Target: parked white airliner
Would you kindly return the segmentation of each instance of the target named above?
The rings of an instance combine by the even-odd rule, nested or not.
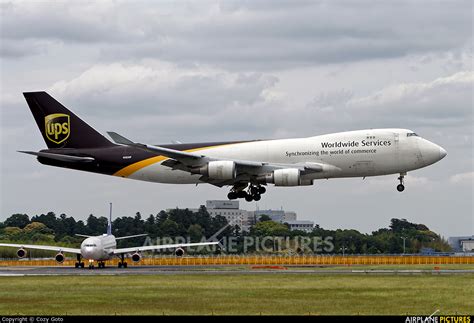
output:
[[[37,156],[39,161],[43,164],[111,175],[139,180],[163,183],[184,184],[208,183],[219,187],[228,186],[232,187],[228,195],[229,199],[244,198],[248,201],[259,200],[266,190],[264,185],[271,184],[278,186],[296,186],[311,185],[318,179],[377,176],[381,175],[398,174],[399,184],[396,189],[400,192],[404,190],[404,177],[408,172],[433,164],[446,156],[446,151],[441,147],[419,136],[413,131],[406,129],[374,129],[343,132],[304,138],[276,140],[265,140],[159,145],[148,145],[133,142],[114,132],[108,132],[115,144],[108,140],[45,92],[29,92],[24,95],[49,149],[38,151],[21,151]]]
[[[118,265],[119,268],[127,268],[127,262],[125,262],[125,254],[131,254],[132,262],[140,262],[143,251],[157,250],[174,249],[177,256],[183,256],[185,247],[194,247],[203,246],[216,245],[220,242],[185,243],[179,244],[155,245],[116,249],[117,240],[133,238],[148,235],[143,234],[121,237],[115,237],[112,233],[111,213],[108,222],[107,233],[99,236],[89,236],[77,234],[78,236],[87,237],[81,244],[81,249],[56,246],[38,245],[18,244],[0,243],[0,247],[8,247],[19,248],[16,255],[20,258],[24,258],[27,254],[26,249],[32,249],[53,251],[57,252],[55,259],[58,263],[62,263],[65,259],[64,253],[76,254],[77,260],[74,268],[84,268],[84,263],[82,259],[89,260],[89,269],[94,269],[94,261],[98,261],[98,268],[105,268],[105,261],[116,257],[120,258]]]

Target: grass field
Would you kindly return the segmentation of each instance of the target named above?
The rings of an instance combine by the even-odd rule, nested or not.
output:
[[[430,275],[402,276],[396,275],[384,276],[372,275],[368,276],[296,274],[273,273],[269,274],[231,274],[221,275],[201,274],[139,276],[67,276],[45,277],[0,277],[0,315],[39,314],[53,315],[76,314],[80,315],[93,314],[156,314],[160,315],[181,314],[295,314],[299,315],[318,314],[410,314],[429,315],[439,309],[439,314],[472,314],[474,310],[472,303],[472,292],[474,288],[474,275]]]

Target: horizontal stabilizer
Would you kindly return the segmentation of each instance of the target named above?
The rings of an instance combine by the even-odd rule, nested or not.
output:
[[[66,162],[93,162],[95,159],[92,157],[82,157],[59,154],[56,154],[43,152],[23,151],[19,151],[17,152],[33,155],[39,157],[47,158]]]
[[[118,144],[129,145],[134,145],[135,143],[126,138],[115,132],[107,132],[114,142]]]

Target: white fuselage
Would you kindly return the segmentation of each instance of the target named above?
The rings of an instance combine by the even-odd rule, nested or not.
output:
[[[99,236],[89,237],[82,242],[81,247],[81,254],[84,259],[99,261],[103,261],[112,258],[113,252],[116,248],[116,238],[112,235],[105,235]]]
[[[322,171],[304,175],[304,179],[338,178],[349,177],[361,177],[403,173],[430,165],[440,160],[446,155],[446,151],[439,146],[418,136],[408,129],[375,129],[344,132],[305,138],[260,141],[232,144],[204,149],[198,153],[212,158],[266,162],[275,164],[320,163],[332,165]],[[162,160],[139,169],[127,177],[134,179],[154,182],[188,184],[200,183],[200,175],[195,175],[179,170],[173,170],[161,164]]]

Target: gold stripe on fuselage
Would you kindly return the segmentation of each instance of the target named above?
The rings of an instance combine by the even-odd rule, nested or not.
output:
[[[154,157],[148,158],[132,164],[125,167],[113,174],[113,176],[126,177],[130,176],[130,175],[139,170],[145,167],[162,161],[166,159],[167,159],[167,157],[161,156],[156,156]]]

